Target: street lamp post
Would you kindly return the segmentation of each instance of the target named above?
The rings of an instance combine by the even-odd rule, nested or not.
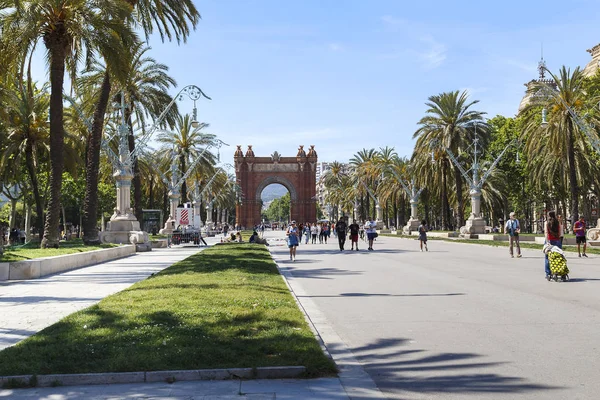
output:
[[[391,168],[389,169],[399,182],[403,188],[405,192],[409,198],[411,207],[411,213],[410,218],[407,223],[403,228],[403,233],[408,234],[413,231],[417,231],[420,224],[420,221],[418,217],[418,202],[420,195],[425,188],[417,189],[413,178],[411,180],[410,189],[408,186],[397,172]]]
[[[481,177],[480,172],[480,165],[478,156],[479,152],[478,145],[478,139],[475,131],[475,137],[473,142],[474,152],[474,161],[471,168],[472,176],[470,176],[457,159],[449,148],[444,147],[438,139],[434,139],[431,143],[432,148],[436,147],[440,148],[446,152],[451,160],[459,170],[469,185],[470,189],[469,194],[471,198],[471,213],[464,226],[460,228],[461,235],[465,237],[471,237],[471,235],[476,235],[485,233],[485,228],[486,224],[481,214],[481,192],[483,185],[489,177],[509,147],[516,144],[516,140],[511,141],[503,150],[497,158],[493,162],[487,171]]]

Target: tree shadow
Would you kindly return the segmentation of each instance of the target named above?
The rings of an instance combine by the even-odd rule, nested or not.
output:
[[[330,298],[353,297],[435,297],[454,296],[458,296],[467,295],[464,293],[425,293],[403,294],[376,293],[342,293],[338,295],[318,295],[296,296],[302,298]]]
[[[485,361],[485,355],[474,353],[432,353],[425,349],[401,349],[412,342],[408,339],[400,338],[390,338],[388,339],[379,339],[367,345],[350,349],[363,366],[366,371],[383,391],[406,395],[406,392],[425,393],[462,393],[466,394],[481,393],[517,393],[563,389],[565,387],[539,384],[517,376],[507,376],[497,373],[486,372],[485,369],[497,367],[509,363],[505,361]],[[335,347],[329,350],[335,353]]]
[[[291,274],[295,278],[302,278],[325,279],[333,279],[337,276],[356,275],[362,275],[364,271],[356,271],[344,270],[336,268],[321,268],[305,270],[301,269],[297,269],[293,267],[289,266],[280,266],[282,272],[287,272]]]

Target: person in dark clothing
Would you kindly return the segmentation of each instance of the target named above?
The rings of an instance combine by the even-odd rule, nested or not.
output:
[[[352,245],[352,250],[354,250],[354,247],[356,243],[356,251],[359,251],[358,246],[358,240],[360,228],[358,224],[354,221],[353,223],[349,225],[351,243]]]
[[[344,217],[342,217],[337,223],[335,227],[337,233],[339,246],[341,252],[342,250],[343,252],[346,239],[347,224],[346,223],[344,219]]]

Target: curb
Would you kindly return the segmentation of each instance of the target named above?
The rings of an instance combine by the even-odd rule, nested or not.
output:
[[[349,399],[384,399],[386,398],[370,376],[356,359],[352,352],[343,342],[326,320],[324,316],[318,308],[308,298],[306,306],[302,304],[288,281],[287,276],[292,276],[290,272],[281,268],[270,251],[271,256],[277,267],[279,272],[306,319],[310,327],[326,355],[335,362],[338,372],[338,378]],[[306,308],[312,308],[313,318],[310,317]],[[327,347],[327,342],[331,345],[332,351],[330,352]],[[320,325],[321,331],[317,330],[316,323]]]
[[[286,274],[290,273],[282,269],[273,256],[273,253],[268,249],[272,259],[276,266],[278,270],[290,293],[294,299],[298,307],[303,314],[305,319],[322,350],[328,358],[335,362],[334,358],[329,351],[324,341],[311,318],[310,317],[291,286],[288,281]]]
[[[137,383],[162,382],[172,383],[178,381],[220,380],[245,379],[276,379],[299,378],[306,372],[305,366],[282,366],[276,367],[240,368],[218,369],[184,370],[111,373],[62,374],[34,375],[0,376],[0,387],[5,388],[21,388],[67,386]]]

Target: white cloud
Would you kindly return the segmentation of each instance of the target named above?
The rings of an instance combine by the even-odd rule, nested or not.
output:
[[[442,65],[446,58],[447,49],[445,45],[435,40],[431,35],[428,35],[419,39],[422,43],[429,45],[429,48],[424,51],[420,53],[419,57],[423,62],[425,67],[431,69],[437,68]]]
[[[381,17],[381,19],[384,23],[386,25],[389,27],[396,27],[402,25],[404,25],[408,22],[404,19],[397,18],[389,15],[386,15]]]
[[[344,49],[344,47],[338,43],[329,43],[329,45],[328,46],[331,51],[336,52],[343,51]]]
[[[447,57],[447,49],[446,45],[436,40],[426,27],[419,24],[413,23],[407,20],[394,17],[389,15],[381,16],[382,23],[391,31],[402,34],[400,38],[409,43],[406,50],[390,52],[382,55],[381,58],[386,59],[408,58],[413,58],[419,61],[424,68],[429,69],[434,69],[439,67],[443,64]],[[414,49],[415,43],[419,49]]]
[[[458,89],[460,90],[458,91],[461,92],[465,91],[471,96],[478,93],[484,93],[488,91],[490,89],[487,87],[466,87]]]

